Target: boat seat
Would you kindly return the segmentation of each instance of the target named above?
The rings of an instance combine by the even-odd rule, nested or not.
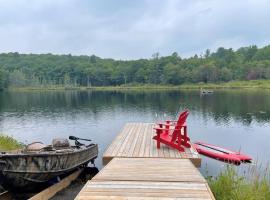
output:
[[[71,147],[68,139],[64,138],[55,138],[57,139],[53,139],[52,143],[52,147],[57,150],[62,149],[69,149]]]
[[[25,147],[24,151],[29,152],[34,152],[42,150],[45,146],[46,148],[46,145],[41,142],[34,142],[29,144]]]

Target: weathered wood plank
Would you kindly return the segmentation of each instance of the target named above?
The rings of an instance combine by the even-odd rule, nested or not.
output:
[[[131,141],[132,134],[135,128],[136,130],[137,126],[136,124],[130,124],[130,127],[127,133],[126,132],[127,136],[123,141],[121,145],[120,143],[120,148],[116,155],[117,156],[122,157],[126,157],[125,154],[126,156],[126,152],[128,152],[130,146],[129,145],[129,141]]]
[[[146,197],[167,198],[191,198],[212,199],[208,191],[206,184],[202,183],[172,183],[168,184],[168,182],[148,182],[126,181],[107,181],[101,182],[93,181],[89,182],[82,192],[78,197],[100,196],[104,196],[111,197],[109,196],[130,197]]]
[[[176,182],[183,181],[190,182],[188,181],[199,182],[206,182],[206,181],[199,172],[188,159],[175,159],[153,158],[114,158],[109,164],[109,168],[107,166],[98,173],[92,180],[130,180],[137,181],[135,180],[152,181],[161,181]]]
[[[81,200],[89,200],[87,199],[95,200],[108,200],[106,199],[115,200],[158,200],[156,199],[158,198],[156,197],[128,197],[112,196],[97,196],[89,198],[88,196],[84,196],[86,197],[77,198]],[[173,200],[171,199],[176,200],[205,200],[209,198],[175,198],[165,197],[161,197],[159,198],[158,199],[161,200]]]
[[[133,133],[133,136],[132,141],[128,152],[126,156],[128,157],[132,157],[133,153],[134,155],[136,145],[139,138],[141,138],[140,134],[141,132],[142,127],[141,124],[137,124],[137,129],[133,131],[132,135]]]
[[[126,132],[128,131],[130,124],[127,123],[123,128],[121,131],[121,134],[118,134],[116,138],[113,141],[109,147],[108,147],[103,155],[103,157],[110,156],[115,156],[118,151],[118,150],[121,146],[121,144],[124,139],[127,135]]]
[[[132,126],[129,131],[128,134],[128,135],[125,140],[122,144],[122,146],[120,150],[117,154],[118,155],[122,157],[127,157],[130,150],[130,148],[134,140],[136,135],[137,130],[139,126],[139,124],[132,124]],[[129,148],[125,148],[128,146]]]
[[[76,200],[101,199],[171,199],[189,199],[187,200],[196,199],[210,199],[214,200],[214,197],[211,192],[206,181],[194,165],[188,159],[146,158],[114,158],[111,162],[102,169],[92,180],[88,182],[76,198]]]
[[[161,149],[157,149],[156,145],[156,141],[152,139],[151,140],[151,148],[150,146],[152,153],[152,157],[159,157],[159,150]],[[151,138],[153,138],[155,134],[154,131],[154,126],[153,124],[149,124],[148,127],[148,131],[152,133],[151,136]]]
[[[148,132],[147,130],[146,135],[147,133],[146,142],[145,146],[146,145],[145,151],[143,157],[147,157],[145,158],[149,157],[153,157],[150,155],[151,147],[152,134],[151,130],[150,132],[148,128]]]
[[[30,200],[47,200],[51,198],[58,192],[69,186],[72,181],[74,180],[81,174],[82,170],[82,169],[79,170],[73,173],[59,182],[59,183],[53,185],[37,194],[29,199]]]
[[[107,149],[103,155],[103,165],[107,164],[112,158],[117,157],[134,157],[149,158],[147,157],[168,158],[190,159],[195,166],[199,167],[201,163],[201,159],[198,155],[195,149],[191,148],[192,149],[185,148],[185,152],[180,152],[165,145],[161,144],[161,148],[159,149],[156,148],[156,142],[152,139],[155,134],[154,129],[153,131],[154,124],[150,123],[127,123],[124,127],[120,133],[112,143]]]
[[[145,126],[143,126],[143,123],[140,127],[140,130],[138,131],[139,135],[138,133],[138,138],[136,142],[136,145],[135,145],[133,153],[130,157],[138,157],[140,152],[140,150],[142,147],[142,142],[144,133],[146,130],[145,131]]]
[[[2,193],[0,193],[0,199],[3,200],[12,200],[12,194],[10,192],[6,191]]]
[[[147,132],[148,134],[147,128],[145,125],[144,128],[143,136],[140,136],[143,138],[140,150],[139,156],[137,157],[144,157],[145,153],[147,138]]]

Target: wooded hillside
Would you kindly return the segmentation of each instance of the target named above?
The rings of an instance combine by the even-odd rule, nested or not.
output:
[[[270,79],[270,45],[262,48],[255,46],[243,47],[235,51],[232,49],[218,48],[216,52],[205,51],[204,55],[198,56],[198,55],[188,58],[181,58],[176,52],[169,56],[161,56],[157,53],[153,55],[150,59],[131,60],[127,61],[110,59],[103,59],[94,55],[90,56],[56,55],[48,54],[32,54],[4,53],[0,54],[0,88],[4,88],[10,86],[15,87],[53,85],[74,86],[111,86],[127,84],[135,84],[139,83],[146,84],[167,84],[178,85],[183,83],[214,82],[225,82],[233,80]]]

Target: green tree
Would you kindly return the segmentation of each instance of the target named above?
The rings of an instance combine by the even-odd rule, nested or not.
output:
[[[3,90],[5,88],[6,84],[6,76],[5,78],[6,74],[5,72],[0,66],[0,90]]]
[[[27,81],[26,77],[24,73],[18,70],[15,71],[9,74],[9,85],[12,86],[18,87],[22,87],[26,86],[26,81]]]
[[[194,55],[189,58],[182,58],[175,52],[168,56],[161,56],[156,52],[150,59],[128,60],[103,59],[94,55],[90,56],[75,56],[71,55],[33,54],[5,53],[0,54],[0,63],[1,69],[0,74],[1,88],[9,86],[21,87],[24,86],[61,85],[89,86],[114,85],[118,85],[134,83],[171,84],[177,85],[186,82],[212,82],[236,80],[266,79],[270,79],[270,45],[260,48],[254,45],[247,47],[242,47],[235,51],[231,48],[227,49],[222,47],[218,48],[217,51],[211,53],[209,49],[206,50],[203,56]]]
[[[197,68],[195,73],[195,77],[197,81],[206,83],[211,82],[216,82],[218,80],[219,76],[217,67],[216,67],[213,65],[202,65]]]

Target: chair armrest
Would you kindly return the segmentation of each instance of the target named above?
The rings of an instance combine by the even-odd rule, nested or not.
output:
[[[164,121],[156,122],[156,124],[168,124],[166,125],[173,124],[174,124],[178,121],[170,120],[166,120]]]
[[[166,126],[175,126],[175,124],[165,123],[156,123],[156,125],[158,125],[161,126],[159,125]]]
[[[174,123],[178,121],[176,120],[165,120],[165,122],[174,122]]]
[[[170,126],[170,124],[162,123],[156,123],[157,126]]]
[[[167,131],[172,130],[180,130],[182,129],[174,128],[162,128],[156,127],[153,129],[158,130],[162,130],[166,131],[167,129]]]
[[[158,125],[168,125],[166,126],[171,125],[173,125],[169,123],[164,122],[166,123],[162,122],[156,123]],[[186,122],[185,122],[180,126],[186,126]],[[177,123],[175,122],[173,124],[174,125]]]
[[[155,124],[159,126],[159,128],[165,127],[168,126],[166,127],[171,126],[175,127],[171,129],[174,129],[176,128],[179,129],[183,127],[186,127],[187,126],[186,123],[185,123],[181,125],[173,125],[169,124],[159,123],[160,124]],[[167,127],[166,129],[168,129]]]

